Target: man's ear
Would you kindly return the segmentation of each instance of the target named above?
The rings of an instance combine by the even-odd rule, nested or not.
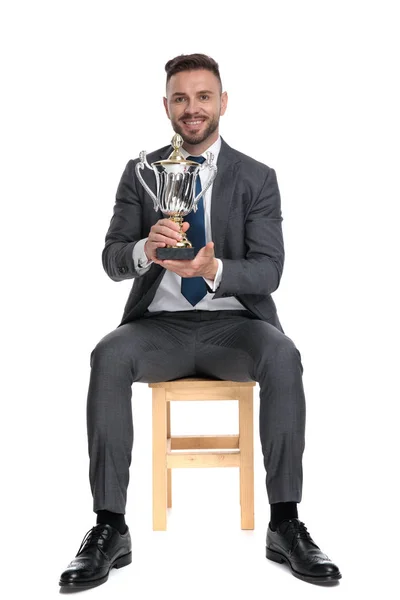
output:
[[[168,109],[168,105],[167,98],[165,97],[163,97],[163,102],[166,113],[168,118],[170,119],[170,117]]]
[[[227,92],[223,92],[221,95],[221,106],[220,115],[223,116],[226,110],[228,101],[228,97]]]

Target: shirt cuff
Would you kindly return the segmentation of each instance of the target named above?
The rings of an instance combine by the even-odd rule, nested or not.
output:
[[[222,260],[217,258],[218,264],[218,268],[214,280],[206,279],[208,278],[203,278],[210,288],[215,292],[219,286],[222,278],[223,266]]]
[[[154,262],[148,259],[144,249],[145,244],[148,238],[147,237],[138,241],[135,245],[133,249],[133,257],[135,270],[140,274],[146,272]]]

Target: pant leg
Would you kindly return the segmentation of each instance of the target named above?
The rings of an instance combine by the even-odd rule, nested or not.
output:
[[[93,497],[93,510],[107,510],[118,513],[125,513],[126,502],[134,434],[132,418],[132,383],[137,382],[156,382],[194,375],[193,340],[190,328],[172,318],[167,321],[160,322],[156,317],[149,317],[122,325],[102,338],[91,353],[91,372],[87,400],[87,422],[90,484]]]
[[[198,331],[195,353],[196,359],[196,368],[208,376],[235,381],[257,381],[260,386],[259,430],[266,475],[266,485],[269,502],[300,502],[302,497],[303,472],[302,467],[302,457],[305,445],[305,429],[306,413],[305,398],[302,379],[303,369],[300,353],[291,339],[275,326],[265,321],[243,317],[233,317],[215,321],[207,320]]]

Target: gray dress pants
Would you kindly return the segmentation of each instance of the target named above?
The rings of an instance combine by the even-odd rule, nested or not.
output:
[[[146,313],[142,318],[122,325],[102,338],[92,351],[90,359],[91,371],[87,402],[87,420],[89,461],[89,476],[93,500],[93,511],[104,510],[125,514],[133,441],[132,402],[132,383],[137,382],[151,383],[193,376],[202,376],[225,380],[258,382],[260,387],[259,426],[261,445],[266,473],[266,486],[269,502],[301,502],[303,477],[302,459],[305,443],[305,398],[302,379],[303,369],[300,353],[291,339],[284,334],[277,316],[271,317],[271,322],[261,321],[247,311],[224,310],[220,311],[193,311]]]

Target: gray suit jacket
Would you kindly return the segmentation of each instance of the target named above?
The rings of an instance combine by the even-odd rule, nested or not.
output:
[[[217,165],[218,172],[212,188],[211,225],[215,254],[223,263],[223,273],[220,285],[215,293],[214,298],[234,296],[259,319],[274,322],[278,321],[275,304],[271,294],[278,288],[284,265],[284,251],[280,195],[275,170],[233,149],[222,139]],[[114,282],[133,278],[134,280],[119,326],[142,316],[154,297],[165,271],[163,267],[154,263],[146,273],[140,276],[136,270],[132,256],[134,246],[141,239],[148,236],[151,227],[163,216],[161,211],[155,212],[153,202],[136,177],[135,166],[139,159],[128,161],[118,186],[112,219],[106,236],[102,259],[104,270]],[[167,146],[148,155],[149,163],[169,157],[173,147]],[[153,172],[146,168],[142,173],[146,183],[156,193],[156,184]]]

